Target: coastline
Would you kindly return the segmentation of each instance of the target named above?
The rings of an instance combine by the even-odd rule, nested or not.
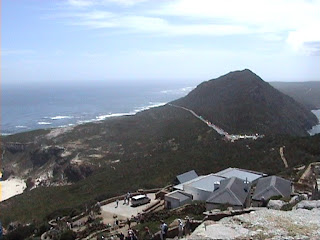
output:
[[[0,202],[1,202],[10,198],[16,195],[23,193],[23,192],[26,188],[26,184],[24,180],[23,180],[19,178],[13,177],[4,181],[0,181]]]
[[[318,119],[318,124],[314,125],[310,130],[308,130],[309,135],[312,136],[316,134],[319,134],[320,132],[320,109],[314,109],[316,110],[311,110],[311,111]]]
[[[151,108],[160,107],[165,105],[169,102],[154,103],[150,102],[152,103],[144,107],[141,107],[132,111],[125,113],[112,113],[104,115],[99,115],[94,118],[86,120],[80,120],[75,123],[72,123],[67,125],[55,126],[51,126],[51,122],[50,124],[41,124],[41,126],[47,126],[47,127],[28,129],[26,131],[22,131],[11,133],[2,133],[1,131],[1,136],[6,137],[4,136],[9,136],[17,134],[29,132],[39,130],[50,130],[64,128],[73,127],[84,124],[96,122],[103,121],[109,118],[121,117],[126,116],[132,116],[140,112],[151,109]],[[56,117],[52,117],[52,119],[56,120],[65,119],[65,116],[63,119],[61,115]],[[70,119],[72,118],[67,117]]]

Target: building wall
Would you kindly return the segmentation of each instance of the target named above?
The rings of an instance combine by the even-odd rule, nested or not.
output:
[[[180,206],[180,201],[177,199],[166,196],[165,197],[165,208],[171,209],[176,208]]]
[[[190,198],[186,199],[185,201],[181,201],[180,204],[180,206],[187,204],[192,202],[192,199]]]
[[[212,193],[211,191],[207,191],[195,188],[191,186],[186,186],[188,185],[184,186],[184,191],[187,193],[191,194],[193,196],[193,200],[195,200],[206,201]]]
[[[220,204],[206,203],[206,211],[208,211],[216,209],[220,209],[222,205]],[[240,210],[244,208],[241,206],[229,206],[232,207],[233,210]]]
[[[165,207],[168,208],[169,208],[169,204],[170,205],[170,209],[176,208],[188,203],[191,203],[193,199],[189,198],[183,201],[177,200],[179,199],[168,197],[170,196],[165,196]],[[170,204],[167,203],[170,202]]]

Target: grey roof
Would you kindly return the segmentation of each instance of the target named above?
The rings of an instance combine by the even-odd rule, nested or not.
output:
[[[198,177],[198,175],[194,170],[190,170],[192,171],[189,171],[185,173],[181,174],[176,177],[179,182],[182,183],[189,181]]]
[[[200,178],[195,179],[195,180],[185,184],[184,185],[190,186],[195,188],[207,191],[211,191],[212,193],[214,190],[214,183],[216,182],[220,182],[220,181],[225,179],[225,177],[220,176],[213,174],[208,174],[210,175],[203,176]]]
[[[236,177],[245,180],[249,180],[247,181],[252,182],[264,176],[266,176],[266,174],[249,170],[242,169],[236,168],[228,168],[226,169],[216,173],[216,175],[218,175],[223,176],[227,178]]]
[[[177,199],[181,202],[189,199],[192,199],[192,195],[182,192],[178,190],[174,191],[165,195],[167,197],[169,197]]]
[[[291,181],[282,178],[277,176],[268,176],[270,177],[266,177],[259,179],[254,193],[253,198],[255,200],[261,200],[263,196],[265,200],[269,199],[274,196],[278,196],[280,195],[284,197],[290,197],[291,191]]]
[[[186,182],[176,185],[173,187],[174,189],[183,190],[183,186],[186,185],[187,185],[195,181],[199,181],[198,180],[203,178],[207,176],[206,175],[204,176],[199,176],[196,178],[190,180]]]
[[[247,184],[241,179],[236,177],[232,177],[221,181],[219,189],[212,193],[211,195],[206,202],[210,203],[221,204],[229,204],[237,206],[243,206],[250,191],[250,184],[251,183]]]

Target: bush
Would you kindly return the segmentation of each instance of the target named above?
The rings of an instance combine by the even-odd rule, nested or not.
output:
[[[39,226],[36,236],[40,236],[44,233],[50,229],[50,225],[47,223],[43,223],[43,224]]]
[[[54,219],[58,217],[69,216],[69,217],[73,217],[79,215],[81,212],[82,211],[78,208],[62,208],[64,209],[59,209],[47,215],[46,219],[49,220]]]
[[[64,232],[61,234],[60,240],[75,240],[76,238],[76,233],[70,230],[68,230]]]
[[[7,234],[4,238],[4,240],[22,240],[26,239],[32,235],[34,231],[35,227],[32,225],[28,225],[30,226],[21,226],[17,228],[11,232]]]

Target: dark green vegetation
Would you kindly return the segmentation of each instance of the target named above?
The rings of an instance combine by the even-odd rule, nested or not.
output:
[[[84,165],[89,164],[95,170],[92,175],[70,186],[50,187],[41,187],[24,193],[0,204],[1,220],[5,225],[14,220],[18,220],[23,222],[40,221],[59,215],[77,213],[77,209],[84,209],[85,204],[91,204],[99,200],[141,188],[161,187],[171,182],[175,175],[194,168],[200,174],[205,174],[217,171],[230,166],[256,170],[271,174],[278,173],[286,175],[292,172],[292,167],[320,160],[320,151],[319,147],[320,135],[305,138],[278,136],[265,137],[256,141],[245,140],[233,143],[226,142],[212,130],[189,113],[169,106],[165,106],[140,113],[134,116],[112,119],[99,123],[94,123],[78,126],[71,131],[48,140],[44,138],[40,141],[43,145],[54,147],[63,145],[69,151],[73,150],[67,146],[77,141],[79,146],[72,154],[79,153],[79,158],[85,160]],[[62,165],[58,165],[62,158],[59,154],[49,160],[57,165],[54,168],[63,170],[64,164],[71,165],[70,161],[62,161]],[[290,169],[285,169],[279,154],[279,147],[285,145],[285,153]],[[36,143],[30,147],[30,152],[23,151],[15,154],[22,154],[32,160]],[[89,157],[93,149],[102,154],[104,158],[94,159]],[[4,140],[4,145],[12,138],[7,136]],[[121,162],[111,163],[119,158]]]
[[[213,104],[211,109],[220,110],[218,117],[222,121],[218,125],[227,130],[240,129],[248,127],[248,131],[259,130],[258,133],[266,133],[266,137],[256,140],[243,140],[232,143],[226,141],[212,129],[187,111],[169,105],[152,109],[130,116],[109,119],[105,121],[80,125],[73,128],[34,131],[3,137],[2,141],[4,174],[7,178],[11,174],[28,179],[28,185],[32,187],[32,182],[41,175],[49,173],[49,179],[43,183],[52,187],[40,187],[0,203],[0,220],[5,227],[12,221],[33,222],[37,224],[57,216],[76,215],[84,209],[86,205],[91,205],[101,200],[141,188],[147,189],[164,186],[172,182],[176,175],[194,169],[200,174],[206,174],[218,171],[228,167],[238,167],[295,178],[292,168],[298,165],[320,161],[320,134],[312,137],[301,137],[280,135],[276,133],[291,133],[304,134],[306,125],[311,124],[307,113],[304,117],[305,109],[290,98],[278,92],[247,69],[240,73],[249,74],[247,80],[232,81],[227,77],[227,89],[222,88],[218,80],[203,83],[193,92],[189,94],[198,103],[204,106],[203,111],[209,106],[204,100]],[[279,152],[280,146],[286,146],[284,153],[289,165],[288,169],[284,168]],[[231,94],[217,103],[213,100],[222,92]],[[248,98],[245,102],[242,98],[246,96],[236,90],[241,86]],[[275,106],[275,100],[269,100],[271,96],[285,105]],[[258,102],[266,112],[261,112],[254,102]],[[281,127],[272,123],[278,119],[282,123]],[[211,87],[216,81],[218,90],[213,91]],[[197,90],[208,97],[202,98],[197,95]],[[210,108],[204,117],[212,115]],[[288,117],[292,115],[291,119],[283,120],[284,116]],[[212,93],[212,99],[207,95]],[[74,183],[63,187],[67,183]],[[185,101],[181,99],[177,103]],[[206,85],[209,89],[207,94]],[[234,96],[233,101],[230,96]],[[240,112],[235,111],[240,108]]]
[[[289,96],[296,100],[298,102],[306,106],[308,110],[320,109],[320,82],[318,81],[314,81],[312,82],[270,82],[270,85]]]
[[[298,103],[290,97],[280,92],[264,81],[258,76],[249,70],[231,72],[216,79],[204,82],[199,85],[186,96],[173,102],[174,104],[186,107],[193,110],[197,113],[228,132],[234,134],[252,133],[267,134],[284,134],[304,136],[307,135],[307,131],[318,122],[317,118],[308,110],[302,105]]]

